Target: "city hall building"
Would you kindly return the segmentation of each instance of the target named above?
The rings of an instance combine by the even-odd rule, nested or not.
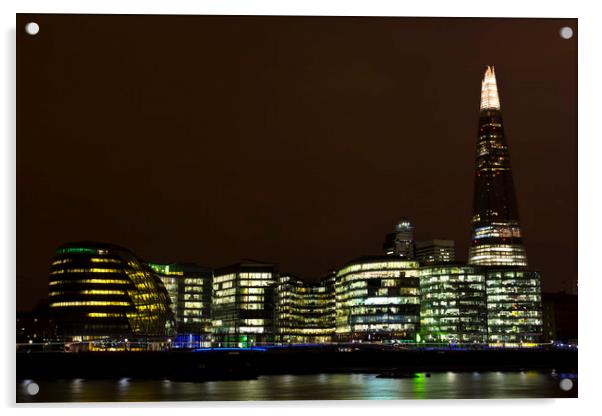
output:
[[[58,335],[69,341],[126,341],[132,343],[136,341],[165,341],[174,334],[174,318],[170,305],[169,295],[163,283],[153,270],[128,250],[112,244],[83,242],[66,244],[58,248],[56,256],[52,262],[49,280],[49,306],[51,318],[57,329]]]

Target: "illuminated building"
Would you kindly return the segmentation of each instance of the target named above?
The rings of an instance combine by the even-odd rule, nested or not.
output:
[[[396,225],[394,233],[387,234],[383,246],[384,251],[388,255],[395,255],[407,260],[410,260],[414,258],[414,239],[413,234],[414,226],[406,219],[401,219]]]
[[[419,329],[420,313],[419,273],[418,262],[399,259],[391,256],[361,257],[348,263],[336,273],[335,293],[336,303],[336,338],[340,341],[383,341],[387,342],[406,341],[415,341]]]
[[[540,277],[539,273],[527,270],[527,259],[520,229],[518,211],[510,163],[509,150],[504,135],[500,102],[494,68],[488,66],[482,82],[481,93],[479,132],[477,146],[471,246],[469,254],[469,264],[482,266],[486,276],[487,300],[488,339],[490,344],[517,345],[522,343],[527,344],[541,341],[542,323]]]
[[[276,294],[276,305],[277,341],[284,343],[318,343],[331,342],[335,328],[335,312],[334,275],[328,276],[316,284],[308,284],[291,275],[281,274],[278,278],[278,284]]]
[[[421,309],[420,330],[422,340],[426,342],[434,342],[483,343],[487,342],[487,312],[485,274],[481,268],[458,263],[421,266],[420,274]]]
[[[212,269],[188,263],[161,264],[153,263],[148,264],[156,272],[163,282],[172,300],[172,309],[176,318],[176,325],[177,335],[172,345],[176,347],[198,347],[207,345],[211,326],[211,315],[212,277]]]
[[[165,265],[153,263],[147,263],[148,266],[155,272],[162,282],[169,296],[170,300],[170,307],[175,318],[177,323],[178,297],[178,276],[179,274],[170,269],[170,265],[165,263]]]
[[[499,96],[493,67],[487,67],[482,84],[479,129],[476,157],[476,166],[472,226],[472,242],[469,255],[469,263],[474,265],[527,266],[527,260],[520,230],[517,205],[510,163],[509,150],[505,138]]]
[[[255,262],[247,262],[216,269],[214,273],[213,284],[212,311],[212,337],[214,345],[224,347],[243,347],[273,343],[275,338],[274,314],[275,310],[275,287],[277,283],[277,271],[275,265],[271,264]]]
[[[539,273],[520,267],[485,267],[487,292],[487,304],[488,336],[490,344],[513,345],[541,342],[543,330],[540,279]]]
[[[168,293],[158,276],[147,266],[126,249],[110,244],[84,242],[63,245],[59,248],[51,266],[49,282],[49,306],[52,319],[56,325],[58,334],[66,339],[83,341],[103,338],[118,339],[128,338],[131,340],[167,337],[173,334],[174,325]]]
[[[455,242],[452,240],[443,240],[436,239],[432,240],[417,242],[415,246],[415,260],[423,265],[428,264],[433,264],[451,262],[455,261]]]

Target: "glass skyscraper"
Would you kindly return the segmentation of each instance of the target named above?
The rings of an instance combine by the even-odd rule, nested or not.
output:
[[[472,229],[472,241],[469,256],[469,263],[473,265],[500,266],[527,266],[527,260],[520,229],[517,205],[510,163],[509,150],[504,136],[501,109],[494,68],[488,66],[481,87],[480,119],[477,148]]]
[[[540,341],[542,333],[540,273],[527,270],[527,259],[519,224],[518,211],[510,163],[508,146],[505,140],[501,109],[494,68],[487,67],[481,89],[479,133],[477,148],[471,246],[469,256],[469,264],[482,266],[486,277],[488,342],[494,345],[524,345]]]

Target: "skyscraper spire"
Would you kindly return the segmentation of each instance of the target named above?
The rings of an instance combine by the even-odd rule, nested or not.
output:
[[[493,66],[488,66],[482,81],[481,94],[481,101],[480,108],[481,110],[490,109],[494,109],[501,110],[500,104],[499,97],[495,75],[495,71]]]
[[[482,83],[479,128],[476,157],[476,164],[472,230],[472,242],[469,257],[469,262],[476,265],[507,266],[527,266],[526,254],[522,241],[508,147],[505,140],[498,91],[493,67],[487,67]]]

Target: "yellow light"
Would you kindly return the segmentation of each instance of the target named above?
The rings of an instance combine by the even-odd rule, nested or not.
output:
[[[67,302],[61,302],[51,303],[49,307],[67,307],[88,306],[129,306],[130,304],[129,302],[119,301],[71,301]]]

